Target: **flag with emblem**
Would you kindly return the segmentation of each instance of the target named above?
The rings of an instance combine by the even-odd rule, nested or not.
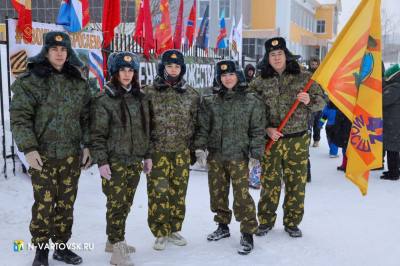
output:
[[[207,51],[208,49],[208,37],[209,17],[209,6],[208,4],[204,12],[203,16],[198,33],[197,37],[196,42],[197,47]]]
[[[155,43],[153,33],[153,29],[151,17],[151,12],[149,0],[141,0],[138,13],[136,24],[135,32],[133,37],[136,43],[138,43],[143,49],[143,53],[147,60],[150,58],[150,50],[155,48]]]
[[[89,51],[89,60],[88,62],[89,70],[95,77],[100,87],[100,90],[103,90],[104,82],[104,76],[102,71],[103,61],[102,56],[96,52],[95,51],[91,51],[90,53]]]
[[[174,49],[181,49],[182,38],[183,22],[183,16],[184,4],[183,0],[180,0],[180,4],[177,18],[176,23],[174,35],[173,41],[174,39]]]
[[[160,4],[161,20],[160,24],[157,26],[155,35],[156,37],[157,54],[161,54],[163,51],[174,48],[172,37],[171,23],[170,22],[169,4],[168,0],[161,0]]]
[[[102,26],[103,38],[103,47],[108,47],[113,39],[114,37],[114,31],[116,27],[120,24],[120,0],[105,0],[103,4]]]
[[[234,24],[236,24],[235,20],[235,16],[232,17],[231,25],[231,29],[229,39],[229,52],[232,53],[237,50],[236,43],[234,41],[235,29],[236,25]]]
[[[221,15],[220,22],[220,31],[218,36],[217,39],[215,50],[217,52],[218,49],[222,49],[227,47],[225,38],[227,37],[227,32],[226,28],[224,14],[224,10]]]
[[[29,43],[33,42],[32,41],[32,15],[31,0],[11,0],[11,2],[18,14],[17,31],[23,34],[23,39]]]
[[[187,19],[186,36],[186,41],[189,49],[193,44],[194,37],[196,26],[196,0],[194,0],[193,5],[192,5],[188,20]]]
[[[60,25],[63,25],[66,30],[70,32],[79,32],[87,26],[90,21],[89,8],[89,0],[62,0],[61,4],[57,18],[56,23]]]
[[[323,62],[313,75],[312,79],[320,84],[329,96],[330,100],[352,121],[352,125],[347,152],[348,161],[346,169],[346,176],[359,187],[363,195],[367,194],[369,170],[382,166],[382,140],[383,132],[382,109],[382,66],[381,51],[382,47],[381,34],[380,0],[362,0],[353,15],[340,34]]]

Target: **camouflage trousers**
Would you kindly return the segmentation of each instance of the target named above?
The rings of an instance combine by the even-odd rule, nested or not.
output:
[[[228,224],[231,222],[232,212],[229,207],[229,198],[230,182],[232,179],[233,195],[233,209],[236,220],[240,223],[240,231],[243,233],[255,234],[258,225],[256,217],[256,210],[254,201],[249,192],[248,183],[249,170],[248,169],[248,161],[221,161],[213,159],[209,159],[208,164],[208,178],[209,186],[211,211],[215,213],[214,221],[218,223]]]
[[[284,213],[283,222],[284,226],[295,226],[299,225],[303,217],[304,211],[304,206],[305,190],[307,175],[307,163],[309,152],[310,135],[306,133],[302,136],[281,139],[272,146],[271,150],[266,153],[262,160],[263,177],[261,181],[262,187],[261,189],[260,200],[258,204],[258,218],[261,225],[274,226],[277,216],[276,212],[279,202],[281,191],[282,179],[285,185],[285,196],[283,206]]]
[[[185,201],[189,176],[190,154],[189,149],[182,152],[157,152],[152,155],[153,164],[153,168],[151,172],[147,177],[148,203],[148,224],[153,235],[157,237],[167,236],[174,232],[181,231],[182,226],[185,216]]]
[[[136,190],[140,179],[140,175],[143,167],[141,162],[139,162],[129,165],[117,162],[112,162],[110,166],[112,179],[108,180],[102,177],[102,189],[107,199],[106,208],[107,206],[106,219],[107,224],[106,228],[106,232],[109,241],[112,245],[125,239],[125,227],[127,218],[131,208]]]
[[[71,156],[64,159],[49,159],[42,156],[43,166],[41,172],[30,167],[29,171],[33,187],[34,203],[32,207],[32,219],[30,225],[30,230],[32,237],[31,241],[34,245],[46,243],[51,239],[53,243],[66,243],[70,238],[72,233],[73,217],[73,209],[77,194],[79,177],[81,172],[79,156]]]

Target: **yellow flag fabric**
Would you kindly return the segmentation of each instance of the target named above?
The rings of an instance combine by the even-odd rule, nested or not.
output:
[[[326,57],[314,74],[312,79],[320,84],[326,92],[331,101],[353,122],[346,153],[348,158],[346,176],[359,187],[363,195],[367,194],[369,170],[378,167],[382,167],[382,154],[383,150],[382,141],[383,132],[382,109],[382,84],[381,31],[380,0],[362,0],[358,7],[340,34]]]

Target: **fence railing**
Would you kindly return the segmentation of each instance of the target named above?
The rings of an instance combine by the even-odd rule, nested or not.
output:
[[[131,34],[124,34],[116,33],[113,41],[110,46],[110,49],[103,51],[108,54],[110,53],[120,51],[128,51],[139,54],[143,54],[144,51],[142,47],[145,45],[135,42]],[[187,44],[182,44],[180,50],[184,56],[201,57],[206,58],[223,59],[229,57],[229,48],[221,48],[217,49],[213,48],[204,49],[199,47],[195,44],[189,48]],[[157,42],[155,43],[156,49],[150,50],[150,54],[154,57],[156,57]]]

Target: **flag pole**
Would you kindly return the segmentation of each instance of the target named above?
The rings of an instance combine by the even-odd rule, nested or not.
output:
[[[300,102],[300,101],[296,99],[296,100],[284,118],[281,122],[277,129],[278,132],[281,132],[294,112],[298,106]],[[269,151],[272,146],[275,143],[270,137],[266,145],[265,150],[266,152]],[[303,92],[307,92],[310,88],[314,81],[315,80],[310,79],[302,91]]]

